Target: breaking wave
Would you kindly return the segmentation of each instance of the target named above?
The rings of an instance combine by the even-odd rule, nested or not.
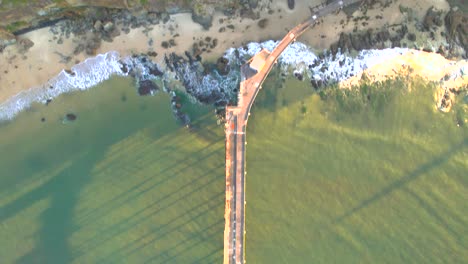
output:
[[[79,90],[86,90],[108,79],[113,75],[126,76],[132,70],[145,80],[148,73],[148,64],[141,61],[134,57],[121,58],[118,53],[112,51],[86,60],[72,67],[70,72],[63,70],[55,77],[51,79],[44,85],[24,91],[12,97],[0,105],[0,121],[12,119],[21,111],[29,107],[35,102],[45,102],[63,93]],[[307,75],[312,80],[319,80],[327,83],[340,82],[356,75],[366,69],[410,50],[406,48],[397,48],[378,50],[364,50],[354,57],[344,53],[328,54],[317,56],[310,47],[302,43],[296,42],[286,48],[278,59],[278,63],[283,72],[287,74],[291,72]],[[270,40],[262,43],[252,42],[241,48],[229,48],[223,56],[228,59],[231,70],[227,76],[221,76],[215,70],[203,76],[193,70],[194,68],[189,65],[181,65],[182,73],[181,78],[190,94],[200,94],[204,96],[215,93],[224,93],[227,98],[237,91],[237,87],[240,80],[239,71],[239,66],[262,49],[265,48],[271,51],[279,42]],[[468,75],[468,70],[464,67],[452,77]],[[174,75],[164,73],[163,78],[174,78]]]
[[[72,67],[70,71],[63,70],[55,77],[49,80],[46,84],[23,91],[12,97],[0,105],[0,120],[8,120],[12,119],[21,111],[31,106],[32,103],[37,102],[45,103],[49,99],[54,98],[61,94],[73,91],[82,90],[86,90],[108,79],[113,75],[127,75],[122,70],[122,66],[120,62],[120,55],[116,52],[108,52],[86,60]]]

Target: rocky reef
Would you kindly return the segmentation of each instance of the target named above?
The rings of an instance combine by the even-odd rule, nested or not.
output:
[[[94,1],[86,0],[61,0],[53,1],[40,0],[36,1],[9,1],[5,3],[0,2],[0,16],[3,18],[0,22],[0,45],[7,45],[12,38],[8,33],[20,33],[41,27],[53,24],[63,19],[80,19],[91,20],[93,26],[97,19],[102,19],[112,21],[117,16],[124,17],[131,27],[141,26],[147,23],[151,24],[157,21],[165,21],[171,14],[185,12],[191,12],[193,20],[202,25],[205,29],[211,27],[212,17],[215,10],[221,11],[228,15],[243,14],[251,13],[258,5],[258,0],[248,0],[214,1],[207,0],[185,1],[180,0],[174,1],[146,0],[98,0]],[[99,22],[96,26],[96,31],[101,29]],[[104,21],[102,26],[105,26]]]
[[[224,106],[235,101],[237,88],[240,81],[239,70],[240,65],[239,60],[231,61],[225,57],[219,58],[216,64],[204,63],[198,60],[194,60],[188,52],[183,56],[172,53],[164,58],[169,70],[175,74],[175,78],[180,81],[185,88],[186,92],[200,102],[207,104],[212,104],[216,106]]]
[[[338,33],[340,38],[324,52],[312,52],[305,44],[293,43],[284,53],[278,61],[284,75],[291,71],[300,80],[308,80],[317,91],[328,85],[353,76],[359,71],[365,69],[369,63],[368,57],[378,61],[378,52],[360,52],[367,50],[381,50],[392,48],[401,53],[401,48],[409,48],[439,53],[448,58],[467,58],[468,42],[468,15],[456,7],[446,12],[432,7],[428,8],[425,17],[420,21],[413,19],[412,10],[403,6],[399,8],[406,20],[379,28],[362,30],[362,26],[384,18],[380,16],[368,17],[367,10],[382,9],[393,2],[388,0],[365,0],[363,5],[351,5],[344,10],[347,16],[341,23],[342,27],[349,23],[354,24],[354,31]],[[1,6],[0,13],[5,15],[6,19],[0,23],[0,48],[15,43],[24,51],[34,46],[33,42],[24,38],[17,38],[12,32],[17,34],[38,26],[51,25],[50,30],[54,35],[53,41],[59,43],[73,34],[77,40],[73,48],[73,56],[84,52],[88,56],[96,55],[96,51],[104,40],[110,42],[122,32],[128,33],[132,28],[142,28],[143,32],[148,31],[155,25],[172,26],[168,14],[182,12],[191,12],[193,20],[207,29],[211,27],[214,11],[221,11],[228,15],[258,19],[257,9],[260,1],[245,0],[219,1],[198,0],[194,1],[84,1],[70,1],[54,1],[54,5],[47,1],[37,1],[26,10],[37,12],[28,15],[18,16],[24,6]],[[51,83],[51,87],[63,86],[64,92],[76,89],[86,89],[111,74],[128,75],[135,78],[138,94],[143,95],[152,95],[161,90],[172,94],[173,113],[185,126],[190,123],[189,118],[181,110],[181,103],[171,86],[166,84],[176,79],[191,98],[201,103],[213,105],[220,108],[236,102],[240,78],[239,69],[241,65],[262,48],[273,49],[277,42],[273,41],[246,44],[242,47],[229,49],[225,55],[206,62],[201,58],[215,49],[222,42],[213,36],[193,37],[193,43],[186,52],[161,54],[159,58],[164,57],[165,67],[156,64],[152,59],[159,55],[152,49],[145,53],[124,58],[120,58],[115,54],[98,55],[96,61],[103,61],[111,66],[111,71],[105,70],[98,76],[80,70],[80,66],[64,71]],[[171,31],[171,39],[165,39],[160,43],[164,50],[176,46],[176,35]],[[265,17],[254,22],[260,30],[271,26],[274,22]],[[55,96],[55,90],[47,89],[47,93],[39,99],[46,102]],[[75,82],[87,74],[91,75],[92,82],[86,82],[88,86]],[[295,1],[283,0],[290,10],[294,10],[296,5]],[[234,25],[226,23],[219,30],[234,29]],[[63,55],[62,62],[71,62],[72,56]],[[360,16],[352,16],[356,10]],[[15,7],[20,11],[11,11]]]
[[[382,8],[391,3],[391,1],[366,0],[360,8],[363,10],[363,15],[359,17],[354,17],[348,16],[347,21],[341,21],[341,23],[354,22],[354,30],[350,33],[341,33],[338,41],[330,46],[330,50],[335,54],[338,50],[345,51],[359,51],[369,49],[379,49],[400,47],[417,49],[439,53],[445,57],[452,59],[468,59],[468,13],[461,11],[458,7],[453,8],[448,12],[429,7],[422,21],[414,21],[413,14],[415,11],[402,5],[399,6],[400,11],[404,18],[402,23],[387,25],[379,29],[357,30],[359,24],[365,25],[369,24],[372,19],[384,19],[379,16],[372,18],[366,14],[367,10],[375,8]],[[355,7],[351,6],[348,13],[354,12]]]
[[[464,48],[465,52],[464,58],[468,58],[468,13],[462,11],[458,9],[452,9],[445,17],[444,22],[445,20],[445,25],[447,29],[447,38],[450,44],[457,44]]]

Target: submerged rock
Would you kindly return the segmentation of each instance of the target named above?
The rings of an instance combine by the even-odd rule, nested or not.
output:
[[[229,65],[229,61],[228,59],[224,57],[220,57],[217,61],[216,66],[216,68],[219,74],[223,75],[227,75],[229,73],[230,69]]]
[[[237,97],[233,90],[238,86],[239,78],[238,72],[231,70],[234,69],[230,66],[232,62],[226,58],[219,58],[216,65],[210,64],[202,64],[198,59],[194,60],[189,60],[174,53],[170,53],[165,59],[167,67],[170,69],[176,74],[176,78],[183,84],[187,92],[201,103],[226,105],[230,101]]]
[[[72,113],[68,113],[67,115],[66,113],[65,120],[68,121],[75,121],[77,119],[77,115]]]
[[[294,72],[294,76],[300,81],[303,81],[303,74],[299,72]]]
[[[159,88],[153,81],[149,80],[141,80],[139,83],[139,85],[138,92],[140,96],[151,95],[153,95],[157,90],[158,92]]]

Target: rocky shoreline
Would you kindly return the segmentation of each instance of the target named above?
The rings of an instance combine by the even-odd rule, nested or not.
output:
[[[19,42],[17,35],[42,26],[50,26],[50,31],[54,34],[53,41],[59,44],[72,35],[80,39],[72,53],[76,55],[84,51],[86,55],[95,55],[102,42],[112,42],[114,38],[123,33],[128,34],[131,29],[141,28],[148,32],[156,25],[168,23],[171,14],[190,12],[193,22],[201,24],[204,29],[212,28],[214,10],[221,10],[228,18],[237,16],[255,20],[260,19],[259,11],[266,8],[270,12],[275,12],[271,8],[260,4],[258,0],[239,0],[229,5],[217,4],[193,4],[189,6],[176,4],[162,7],[153,5],[135,5],[131,8],[124,8],[127,4],[104,7],[96,2],[96,6],[76,7],[66,8],[82,8],[77,11],[59,17],[43,15],[38,17],[39,20],[26,27],[27,23],[19,23],[23,26],[12,32],[0,27],[0,52],[7,46]],[[468,59],[468,14],[457,7],[453,8],[449,11],[439,10],[429,6],[422,21],[415,21],[413,9],[400,4],[399,9],[404,18],[402,23],[387,25],[378,30],[372,29],[363,30],[359,28],[368,25],[373,20],[383,20],[384,16],[369,17],[368,10],[384,9],[389,6],[392,1],[382,0],[365,0],[361,6],[350,6],[343,11],[347,14],[346,20],[340,21],[340,25],[354,24],[352,33],[340,33],[338,41],[330,45],[329,50],[336,52],[338,48],[344,51],[358,51],[374,48],[380,49],[397,47],[421,49],[439,53],[448,58],[453,59]],[[269,19],[258,20],[259,28],[264,28]],[[288,7],[294,9],[296,1],[287,1]],[[353,17],[352,13],[359,8],[362,15]],[[168,47],[172,44],[168,42],[161,45]],[[226,27],[220,27],[219,31],[225,31]],[[233,25],[226,25],[228,30]],[[24,46],[21,42],[17,45]],[[202,53],[200,48],[197,53]],[[178,30],[174,27],[172,31]]]
[[[212,105],[221,109],[228,104],[235,104],[237,89],[239,81],[239,67],[262,47],[272,50],[275,45],[274,41],[259,43],[252,42],[241,47],[229,49],[224,55],[208,59],[211,50],[218,49],[220,41],[216,36],[194,37],[188,49],[174,49],[178,44],[180,37],[178,24],[173,22],[169,13],[192,12],[191,19],[207,30],[216,24],[218,33],[238,30],[229,17],[238,17],[252,20],[261,31],[268,27],[270,22],[269,18],[261,18],[257,10],[264,10],[270,15],[276,15],[281,18],[281,10],[275,10],[262,1],[240,1],[242,8],[238,9],[232,7],[222,9],[225,16],[213,22],[214,12],[219,9],[200,5],[197,10],[178,8],[162,11],[143,8],[110,8],[96,7],[88,8],[80,14],[57,22],[48,28],[52,38],[48,41],[58,45],[71,40],[73,49],[68,54],[56,52],[63,64],[84,64],[75,58],[81,56],[87,57],[96,55],[105,43],[113,44],[115,39],[127,35],[135,30],[141,30],[147,39],[147,51],[138,53],[118,59],[119,70],[115,70],[113,74],[133,76],[137,84],[137,92],[142,95],[150,95],[162,90],[172,94],[175,89],[169,84],[176,80],[190,96],[199,102]],[[398,6],[400,22],[393,24],[386,24],[378,29],[367,28],[370,21],[381,21],[383,16],[376,14],[391,5],[393,1],[366,0],[363,5],[350,7],[344,10],[345,15],[334,29],[341,34],[324,50],[314,51],[299,42],[292,45],[290,54],[285,54],[279,62],[286,74],[292,66],[295,77],[301,80],[308,79],[314,89],[319,90],[327,86],[355,76],[360,71],[366,69],[367,65],[356,65],[356,61],[364,61],[366,50],[407,48],[437,53],[451,60],[467,58],[467,14],[456,8],[443,11],[429,6],[421,20],[417,19],[414,10],[401,4]],[[28,50],[34,47],[35,43],[24,37],[19,38],[15,36],[15,40],[8,44],[17,46],[25,58]],[[164,28],[167,34],[158,47],[151,34],[156,26]],[[179,111],[179,104],[173,95],[174,114],[185,125],[189,124],[188,117]],[[48,104],[54,95],[47,91],[47,96],[42,96],[37,99]],[[291,10],[297,8],[297,1],[282,1]],[[68,76],[76,77],[73,68],[63,72]],[[323,27],[324,21],[319,21],[315,27]],[[352,31],[346,33],[343,29],[351,27]],[[326,39],[326,35],[320,35],[320,39]],[[5,108],[5,104],[1,104],[0,108]],[[16,96],[12,100],[16,100],[20,97]],[[83,89],[79,86],[73,89]],[[251,26],[247,25],[245,31]]]
[[[95,33],[95,43],[99,39],[110,41],[121,32],[127,33],[132,29],[143,27],[147,29],[160,23],[166,23],[171,15],[190,12],[193,22],[200,24],[205,29],[209,29],[213,23],[214,11],[220,11],[228,17],[258,18],[258,12],[265,6],[258,0],[210,1],[177,1],[173,3],[159,1],[105,1],[101,0],[95,1],[87,1],[83,4],[78,1],[65,1],[59,0],[51,5],[45,1],[38,1],[34,5],[4,4],[0,1],[0,15],[6,16],[6,19],[0,22],[0,52],[7,46],[16,43],[17,36],[42,27],[52,26],[52,31],[56,36],[57,43],[61,41],[64,37],[68,38],[72,33],[76,36],[83,36],[91,30]],[[86,49],[87,54],[91,56],[93,48]]]
[[[402,48],[410,48],[421,49],[425,51],[438,53],[449,59],[468,59],[468,14],[463,12],[457,8],[453,9],[448,12],[444,12],[431,7],[428,9],[422,21],[416,21],[411,23],[411,10],[400,5],[400,11],[407,17],[408,23],[390,25],[377,31],[371,29],[364,31],[355,31],[351,33],[341,33],[338,41],[330,46],[331,53],[336,53],[339,49],[342,51],[359,51],[367,49]],[[370,19],[364,11],[364,16],[359,17],[352,19],[355,24],[362,23],[368,23]],[[418,40],[429,39],[427,45],[418,46]],[[376,19],[383,19],[383,17],[376,17]],[[409,24],[413,29],[409,30]]]

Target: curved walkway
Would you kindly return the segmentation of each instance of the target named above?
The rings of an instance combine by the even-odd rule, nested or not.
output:
[[[345,6],[362,1],[360,0],[344,0],[342,1],[335,1],[327,5],[316,8],[316,12],[304,22],[298,25],[288,32],[272,52],[264,49],[257,54],[241,67],[241,79],[240,88],[237,106],[228,106],[226,109],[226,122],[225,126],[226,146],[226,189],[225,212],[224,249],[224,264],[239,264],[245,262],[245,223],[245,160],[246,130],[247,123],[250,110],[263,82],[281,54],[286,48],[290,44],[294,41],[320,18],[326,15],[340,10]]]

